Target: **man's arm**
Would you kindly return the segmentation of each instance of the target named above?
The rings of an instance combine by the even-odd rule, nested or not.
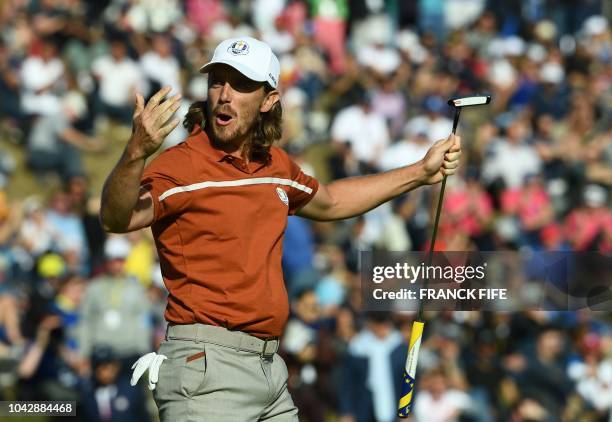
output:
[[[343,219],[360,215],[404,193],[426,184],[434,184],[440,182],[445,175],[451,175],[455,173],[458,166],[461,153],[459,136],[451,135],[448,139],[439,141],[432,146],[423,160],[415,164],[379,174],[343,179],[333,182],[328,185],[321,185],[314,197],[310,202],[298,211],[298,215],[315,220],[326,221]]]
[[[140,182],[147,158],[155,152],[161,145],[164,139],[178,124],[180,120],[176,119],[167,124],[168,120],[178,108],[180,104],[180,95],[176,95],[163,102],[160,101],[170,92],[171,87],[165,87],[156,93],[145,106],[143,97],[137,93],[133,124],[132,135],[119,161],[108,177],[103,188],[100,216],[101,224],[105,231],[120,233],[137,230],[150,225],[154,217],[153,201],[150,193],[140,188]]]

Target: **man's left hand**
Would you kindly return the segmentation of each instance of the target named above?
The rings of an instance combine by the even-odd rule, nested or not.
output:
[[[455,174],[459,165],[459,161],[461,154],[460,136],[451,134],[446,140],[440,140],[433,144],[421,162],[424,173],[423,178],[424,184],[432,184],[439,183],[445,175],[448,176]]]

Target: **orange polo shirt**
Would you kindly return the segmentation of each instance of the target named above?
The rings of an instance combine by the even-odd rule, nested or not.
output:
[[[246,165],[243,161],[214,148],[204,131],[194,132],[185,142],[166,150],[153,160],[145,170],[141,184],[150,190],[153,198],[155,218],[151,226],[158,252],[164,281],[169,293],[165,316],[170,323],[181,324],[200,323],[221,326],[263,338],[280,336],[288,317],[289,305],[281,268],[282,244],[288,217],[312,199],[318,188],[317,180],[304,174],[281,148],[272,147],[267,162],[251,162]]]

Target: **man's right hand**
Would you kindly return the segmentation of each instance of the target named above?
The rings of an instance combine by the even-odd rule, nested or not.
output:
[[[169,122],[168,121],[180,106],[181,95],[178,94],[162,102],[162,101],[170,91],[172,87],[167,86],[158,91],[145,106],[144,99],[140,93],[136,93],[136,105],[133,117],[132,135],[127,147],[131,157],[137,159],[145,159],[157,151],[165,138],[179,124],[180,119],[176,118]]]

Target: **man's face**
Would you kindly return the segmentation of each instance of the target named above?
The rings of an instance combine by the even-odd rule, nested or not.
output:
[[[116,41],[111,44],[110,49],[110,53],[113,58],[117,61],[119,61],[123,59],[126,55],[126,48],[124,44],[118,41]]]
[[[270,104],[269,95],[265,92],[263,83],[250,80],[235,69],[225,64],[217,64],[210,70],[208,78],[208,111],[209,119],[208,123],[215,141],[225,144],[233,144],[237,146],[248,138],[260,112],[268,112],[274,102]]]
[[[106,267],[109,274],[116,277],[122,275],[125,267],[125,259],[123,258],[114,257],[114,258],[107,259]]]
[[[308,323],[312,323],[319,319],[320,315],[320,310],[317,298],[314,292],[308,292],[303,295],[299,300],[295,307],[295,312],[304,322]]]

